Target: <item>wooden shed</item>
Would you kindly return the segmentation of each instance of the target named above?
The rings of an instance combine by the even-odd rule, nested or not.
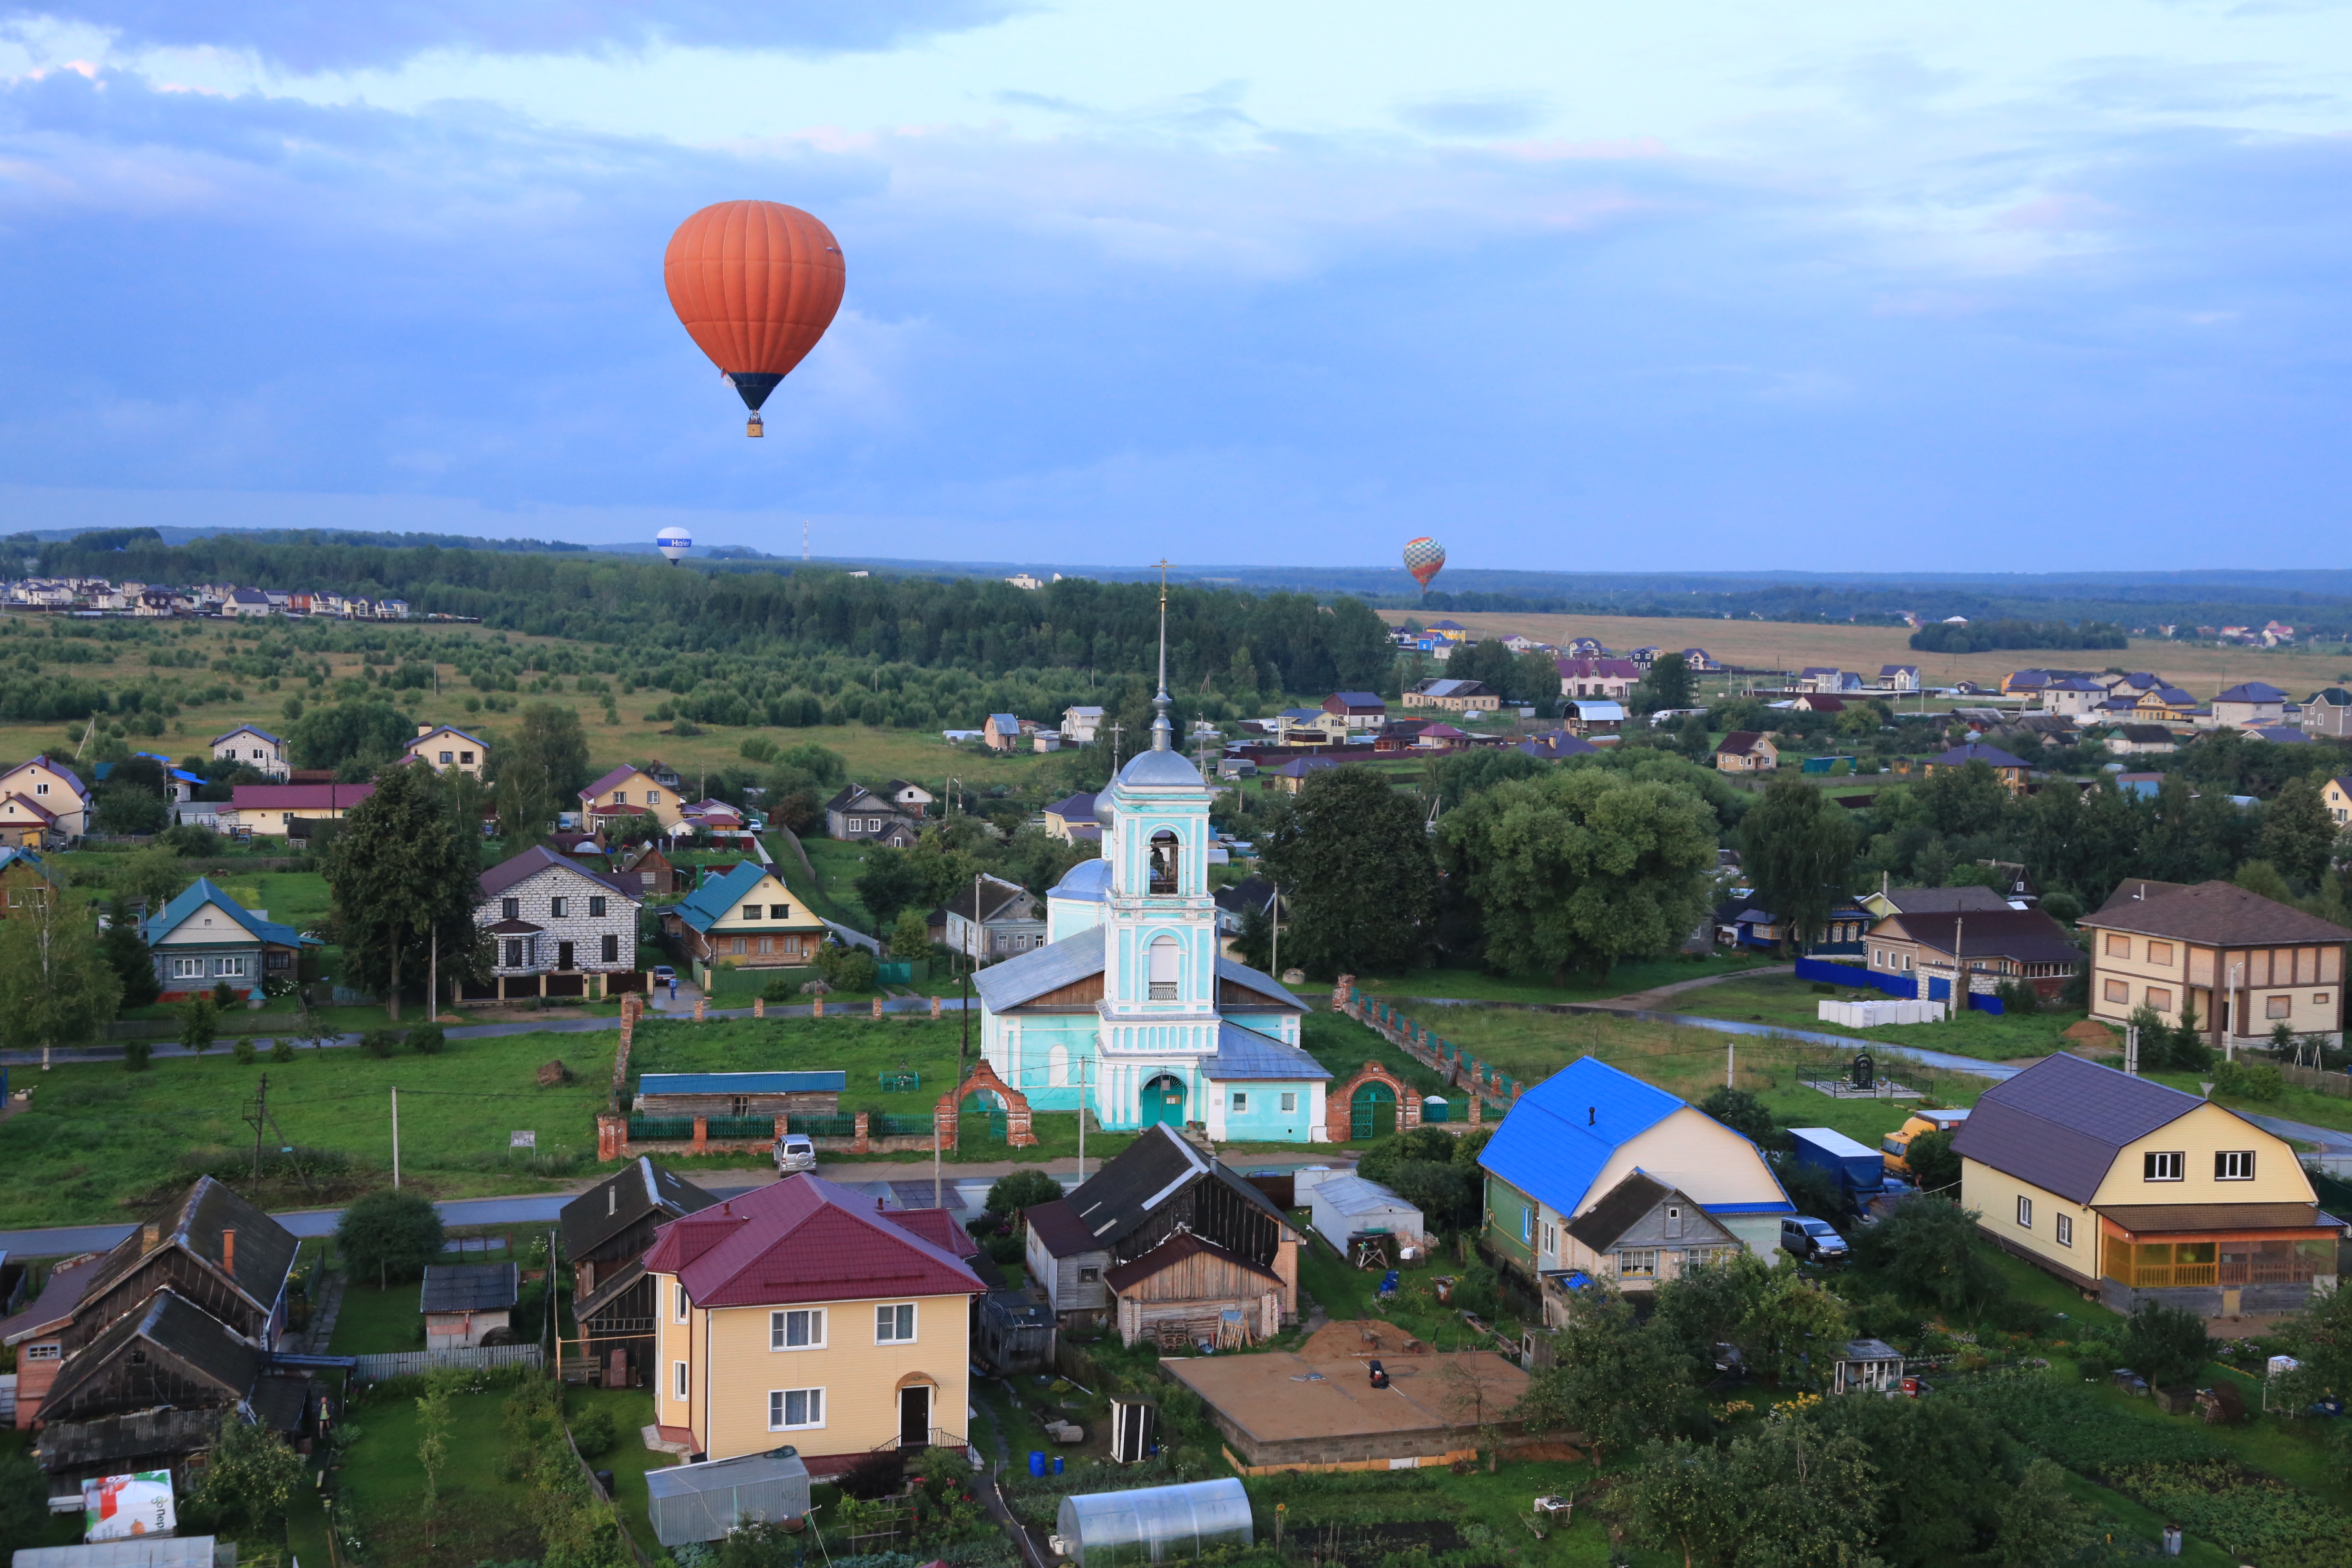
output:
[[[1182,1348],[1204,1342],[1220,1348],[1243,1347],[1280,1331],[1286,1284],[1276,1273],[1190,1233],[1179,1234],[1144,1256],[1110,1270],[1105,1278],[1114,1300],[1121,1342],[1129,1346],[1146,1341]]]
[[[1027,1233],[1024,1261],[1030,1280],[1042,1287],[1057,1322],[1097,1321],[1109,1310],[1111,1298],[1104,1277],[1113,1265],[1109,1245],[1088,1231],[1066,1198],[1058,1198],[1024,1211]]]
[[[846,1076],[842,1070],[650,1074],[642,1075],[634,1108],[639,1115],[664,1118],[754,1118],[782,1115],[837,1115]]]

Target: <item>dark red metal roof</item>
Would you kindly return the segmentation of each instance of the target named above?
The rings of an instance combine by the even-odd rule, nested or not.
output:
[[[695,1305],[708,1308],[887,1297],[984,1293],[984,1283],[959,1256],[923,1236],[875,1199],[803,1173],[661,1226],[644,1263],[649,1272],[678,1275]]]

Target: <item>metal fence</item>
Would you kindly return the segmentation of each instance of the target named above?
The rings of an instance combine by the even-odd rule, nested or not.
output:
[[[536,1367],[543,1363],[542,1349],[538,1344],[527,1344],[423,1351],[362,1355],[355,1358],[354,1375],[364,1381],[382,1381],[397,1377],[420,1375],[448,1368],[481,1368],[520,1364]]]
[[[808,1115],[792,1114],[787,1124],[790,1131],[820,1138],[848,1138],[856,1136],[855,1118],[851,1115]]]
[[[764,1117],[714,1117],[707,1119],[707,1134],[709,1139],[737,1141],[769,1139],[773,1137],[776,1119],[772,1115]],[[689,1121],[688,1136],[691,1137],[691,1125]]]
[[[929,1136],[934,1129],[934,1119],[928,1115],[905,1115],[883,1113],[869,1117],[869,1131],[872,1136],[893,1137]]]
[[[692,1140],[694,1134],[694,1120],[690,1118],[660,1118],[632,1115],[629,1120],[629,1138],[631,1142],[666,1142]]]

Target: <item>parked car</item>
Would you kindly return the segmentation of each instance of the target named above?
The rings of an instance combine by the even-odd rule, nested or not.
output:
[[[1850,1251],[1844,1238],[1824,1221],[1809,1217],[1782,1219],[1780,1243],[1783,1250],[1802,1260],[1816,1261],[1843,1260]]]
[[[773,1155],[779,1177],[794,1173],[814,1171],[817,1162],[817,1154],[812,1136],[803,1133],[788,1132],[774,1142]]]

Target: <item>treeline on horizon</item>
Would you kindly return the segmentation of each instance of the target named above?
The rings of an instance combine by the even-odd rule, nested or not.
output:
[[[2129,645],[2124,629],[2111,623],[2088,621],[2074,625],[2004,618],[1963,624],[1930,624],[1914,632],[1908,640],[1911,649],[1930,653],[1965,654],[2004,649],[2124,649]]]

